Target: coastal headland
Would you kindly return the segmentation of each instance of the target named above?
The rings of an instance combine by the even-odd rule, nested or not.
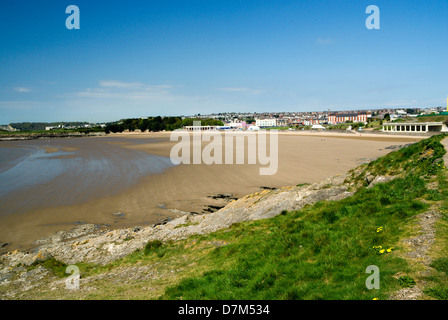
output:
[[[446,216],[446,170],[448,141],[442,135],[416,143],[390,146],[386,149],[393,151],[372,161],[356,166],[347,172],[312,183],[306,183],[276,188],[265,188],[234,200],[213,213],[182,212],[177,218],[155,225],[108,229],[102,229],[93,223],[80,223],[66,231],[59,231],[36,241],[34,249],[10,251],[0,256],[0,298],[5,299],[161,299],[197,299],[209,297],[216,299],[258,297],[261,292],[263,299],[336,299],[422,299],[443,297],[443,264],[445,260],[443,246],[446,237],[441,232],[446,225],[441,217]],[[366,291],[363,273],[365,265],[380,265],[383,273],[381,291]],[[78,278],[65,275],[68,269],[77,270]],[[275,278],[267,284],[258,281],[269,276]],[[308,285],[315,282],[321,284],[310,289]],[[72,290],[73,281],[77,281],[77,290]],[[222,284],[230,290],[220,290]]]
[[[27,249],[35,246],[35,241],[47,237],[56,232],[70,229],[80,224],[89,223],[108,229],[116,229],[135,226],[160,224],[188,213],[199,214],[217,211],[231,201],[251,193],[305,183],[314,183],[339,174],[344,174],[357,165],[370,161],[388,153],[396,147],[418,141],[425,137],[387,135],[314,132],[279,132],[279,166],[276,174],[269,176],[259,176],[259,165],[242,164],[238,165],[177,165],[158,173],[140,177],[130,186],[118,192],[108,193],[115,186],[105,185],[90,197],[88,201],[73,202],[69,205],[44,205],[40,207],[26,208],[23,212],[0,216],[0,242],[9,244],[1,248],[3,252],[18,249]],[[50,153],[59,150],[85,149],[94,152],[99,142],[117,148],[117,153],[122,155],[119,161],[126,161],[126,149],[169,158],[171,148],[177,143],[169,140],[170,132],[158,133],[126,133],[80,139],[59,139],[42,142],[39,146]],[[38,196],[41,188],[51,190],[71,183],[60,179],[48,181],[44,186],[29,189],[2,200],[4,208],[32,197]],[[12,147],[15,142],[2,142],[0,147]],[[125,177],[127,172],[120,172],[116,174]],[[72,141],[77,141],[76,148]]]

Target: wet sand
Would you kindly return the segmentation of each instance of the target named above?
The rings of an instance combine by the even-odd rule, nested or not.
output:
[[[230,193],[238,197],[257,191],[262,187],[270,187],[275,188],[303,183],[312,183],[339,174],[343,174],[363,162],[367,162],[390,152],[386,147],[419,141],[423,137],[406,137],[363,134],[359,135],[316,133],[286,132],[279,135],[279,164],[277,173],[271,176],[259,176],[259,165],[240,164],[206,165],[187,165],[181,164],[167,169],[161,173],[149,174],[140,178],[133,185],[113,194],[108,194],[108,190],[114,186],[106,184],[103,189],[91,195],[88,201],[66,205],[50,205],[0,217],[0,241],[9,243],[3,251],[30,248],[35,240],[40,239],[60,230],[68,230],[76,223],[83,222],[104,225],[110,229],[158,223],[167,218],[175,218],[180,214],[170,209],[200,213],[209,205],[222,206],[227,203],[223,200],[215,200],[209,197],[216,193]],[[114,146],[124,154],[120,161],[126,161],[126,150],[142,151],[148,154],[169,157],[172,146],[177,143],[169,141],[170,133],[134,134],[113,134],[106,137],[85,138],[82,143],[72,144],[69,138],[64,140],[63,147],[70,151],[89,147],[90,139],[96,139],[95,143],[99,142]],[[51,192],[55,182],[50,181],[32,191],[37,196],[44,191]],[[29,195],[24,194],[9,198],[7,202],[21,201]],[[54,153],[59,149],[50,142],[46,145],[46,152]],[[119,218],[111,213],[121,212],[125,215]]]

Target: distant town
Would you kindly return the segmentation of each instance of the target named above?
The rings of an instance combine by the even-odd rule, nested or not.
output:
[[[396,109],[390,108],[363,110],[337,111],[285,112],[240,113],[236,112],[230,112],[206,114],[196,114],[187,116],[169,117],[141,117],[135,120],[140,123],[153,121],[158,118],[162,126],[158,125],[154,128],[150,124],[145,126],[124,126],[119,132],[128,130],[155,131],[173,130],[183,128],[191,129],[193,125],[193,120],[202,121],[202,125],[208,126],[212,129],[226,129],[257,130],[263,128],[291,128],[307,130],[312,129],[351,129],[374,128],[378,130],[389,131],[383,127],[385,123],[389,124],[402,121],[417,122],[417,118],[434,115],[443,116],[442,121],[448,120],[448,110],[443,107],[434,107],[432,108],[400,108]],[[118,124],[129,123],[128,119],[124,119],[113,122],[105,123],[71,122],[55,122],[51,123],[39,122],[32,122],[12,123],[5,125],[0,125],[0,131],[5,132],[36,131],[71,130],[83,130],[88,131],[94,128],[98,131],[107,131]],[[175,123],[170,119],[177,119],[178,126],[164,126],[162,122]],[[208,119],[208,123],[203,121]],[[165,118],[169,118],[167,122]]]
[[[394,120],[425,115],[435,115],[445,111],[444,106],[424,109],[418,108],[408,108],[392,109],[388,108],[373,110],[330,111],[298,112],[280,112],[248,113],[230,113],[206,114],[207,115],[198,114],[187,118],[212,119],[222,120],[226,125],[238,127],[241,126],[241,122],[246,122],[246,126],[253,125],[257,125],[261,127],[277,127],[310,126],[318,124],[323,125],[333,125],[343,123],[366,123],[376,120],[394,121]]]

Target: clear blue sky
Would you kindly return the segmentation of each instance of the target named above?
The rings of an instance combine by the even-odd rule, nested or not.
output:
[[[448,92],[448,0],[396,0],[378,1],[354,0],[272,1],[262,0],[146,1],[54,0],[30,1],[15,0],[0,2],[0,124],[27,121],[111,121],[129,117],[225,112],[343,110],[390,107],[429,107],[445,105]],[[65,25],[67,5],[76,4],[80,10],[80,30],[68,30]],[[365,26],[367,5],[377,5],[380,10],[380,30],[368,30]]]

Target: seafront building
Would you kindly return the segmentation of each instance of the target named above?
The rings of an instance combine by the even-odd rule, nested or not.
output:
[[[368,117],[367,113],[341,113],[337,114],[329,114],[328,117],[328,123],[330,124],[334,124],[345,123],[349,121],[354,122],[360,122],[367,123],[367,119]]]
[[[256,122],[256,126],[260,128],[272,127],[276,127],[277,125],[277,119],[273,118],[274,119],[257,119]]]
[[[230,128],[233,129],[246,129],[248,127],[248,123],[247,125],[246,121],[240,121],[236,120],[238,121],[232,121],[228,123],[225,124],[225,126]]]
[[[396,123],[384,123],[382,130],[384,132],[448,132],[448,128],[446,124],[442,122],[430,122],[412,123],[408,123],[398,122]]]
[[[212,126],[206,125],[208,126],[197,125],[199,126],[184,126],[183,129],[189,131],[212,131],[222,129],[224,128],[220,126]]]

